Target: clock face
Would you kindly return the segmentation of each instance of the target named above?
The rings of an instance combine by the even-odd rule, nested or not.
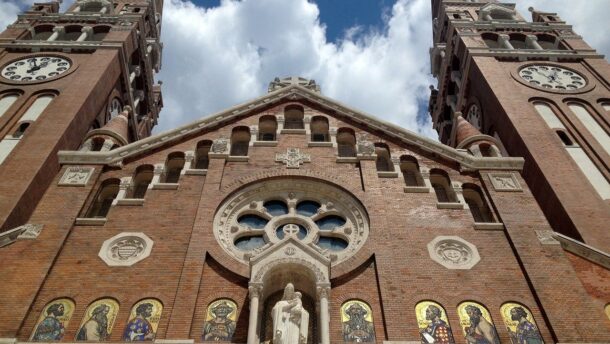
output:
[[[521,69],[519,72],[519,76],[533,86],[556,90],[574,90],[582,88],[586,85],[586,81],[584,77],[574,71],[555,66],[543,65],[531,65]]]
[[[5,66],[0,73],[3,78],[15,81],[29,82],[36,81],[42,81],[57,76],[66,72],[71,66],[70,61],[64,58],[53,56],[35,56],[17,60]]]
[[[477,105],[473,104],[474,105],[471,105],[467,113],[466,120],[472,124],[476,129],[481,130],[482,124],[482,119],[481,112]]]

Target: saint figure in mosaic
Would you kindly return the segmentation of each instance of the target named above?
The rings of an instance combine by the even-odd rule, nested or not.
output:
[[[523,306],[518,304],[510,303],[502,306],[501,311],[503,315],[505,324],[506,324],[512,344],[544,344],[542,337],[529,310]]]
[[[494,325],[486,308],[473,302],[464,302],[458,306],[458,314],[459,314],[465,338],[468,344],[500,344],[500,342]]]
[[[207,341],[229,341],[231,340],[236,328],[236,314],[237,306],[232,300],[222,299],[224,300],[217,300],[209,305],[204,326],[202,340]]]
[[[162,305],[156,300],[149,299],[151,300],[144,300],[139,302],[135,305],[130,318],[125,328],[123,336],[123,341],[150,341],[154,340],[156,331],[160,317]]]
[[[66,326],[70,319],[74,308],[74,304],[71,300],[63,299],[51,302],[50,304],[46,306],[42,313],[31,339],[33,341],[44,341],[42,342],[58,341],[63,338]]]
[[[111,299],[104,299],[95,302],[88,307],[82,322],[76,336],[76,340],[81,341],[103,341],[108,340],[119,308],[118,303]]]
[[[432,302],[426,301],[419,304],[416,309],[420,331],[421,341],[424,344],[455,344],[451,329],[441,306]]]
[[[373,342],[375,341],[375,334],[372,317],[372,313],[370,307],[363,302],[355,300],[346,302],[341,308],[343,326],[344,342],[356,342],[360,343]]]

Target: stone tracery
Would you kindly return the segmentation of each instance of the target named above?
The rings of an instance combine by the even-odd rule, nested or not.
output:
[[[340,189],[324,183],[307,179],[297,180],[272,180],[252,185],[237,193],[225,201],[216,214],[214,232],[216,239],[226,252],[235,258],[245,262],[284,240],[293,234],[306,245],[331,260],[332,264],[341,262],[353,255],[362,247],[369,234],[368,218],[362,205],[351,195]]]

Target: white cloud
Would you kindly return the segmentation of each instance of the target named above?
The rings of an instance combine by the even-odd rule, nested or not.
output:
[[[429,84],[434,83],[429,74],[427,50],[431,43],[430,14],[430,0],[400,0],[395,4],[383,30],[367,32],[361,28],[347,29],[345,38],[336,43],[327,42],[324,25],[319,22],[319,11],[316,5],[305,0],[265,0],[223,1],[220,7],[208,9],[199,8],[189,2],[170,0],[165,3],[163,20],[164,64],[159,78],[164,81],[163,87],[165,106],[161,115],[159,129],[165,130],[264,94],[268,83],[272,78],[296,75],[314,79],[321,85],[323,94],[384,119],[430,136],[436,136],[424,113],[425,124],[417,120],[419,104],[427,101]]]

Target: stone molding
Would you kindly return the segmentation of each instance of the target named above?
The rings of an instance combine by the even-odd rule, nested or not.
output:
[[[104,241],[98,255],[108,266],[130,266],[148,257],[151,253],[154,242],[146,234],[139,232],[122,232]]]
[[[428,243],[427,247],[431,259],[448,269],[471,269],[481,260],[476,246],[458,236],[438,236]]]
[[[550,230],[535,230],[538,239],[542,245],[559,245],[560,243],[559,241],[555,239],[554,235],[554,231]]]
[[[286,153],[277,153],[275,157],[275,161],[283,163],[288,168],[300,168],[300,165],[311,162],[311,158],[310,154],[306,154],[301,152],[298,148],[287,148]]]
[[[385,132],[389,136],[406,144],[418,146],[424,151],[438,155],[443,158],[458,163],[462,171],[474,171],[482,169],[495,170],[522,170],[524,162],[522,158],[507,157],[489,158],[477,158],[436,141],[419,135],[403,128],[350,108],[328,98],[297,85],[291,85],[257,98],[249,102],[241,104],[192,123],[163,133],[140,140],[108,152],[94,152],[62,151],[58,152],[60,164],[119,164],[123,159],[144,153],[168,144],[176,143],[185,137],[194,135],[208,128],[221,126],[227,124],[236,118],[290,98],[294,94],[300,95],[305,99],[319,105],[323,108],[362,125],[369,127],[371,131],[378,130]]]
[[[18,240],[32,240],[37,238],[40,234],[44,226],[43,224],[32,224],[28,223],[10,230],[0,233],[0,248],[11,244]]]

